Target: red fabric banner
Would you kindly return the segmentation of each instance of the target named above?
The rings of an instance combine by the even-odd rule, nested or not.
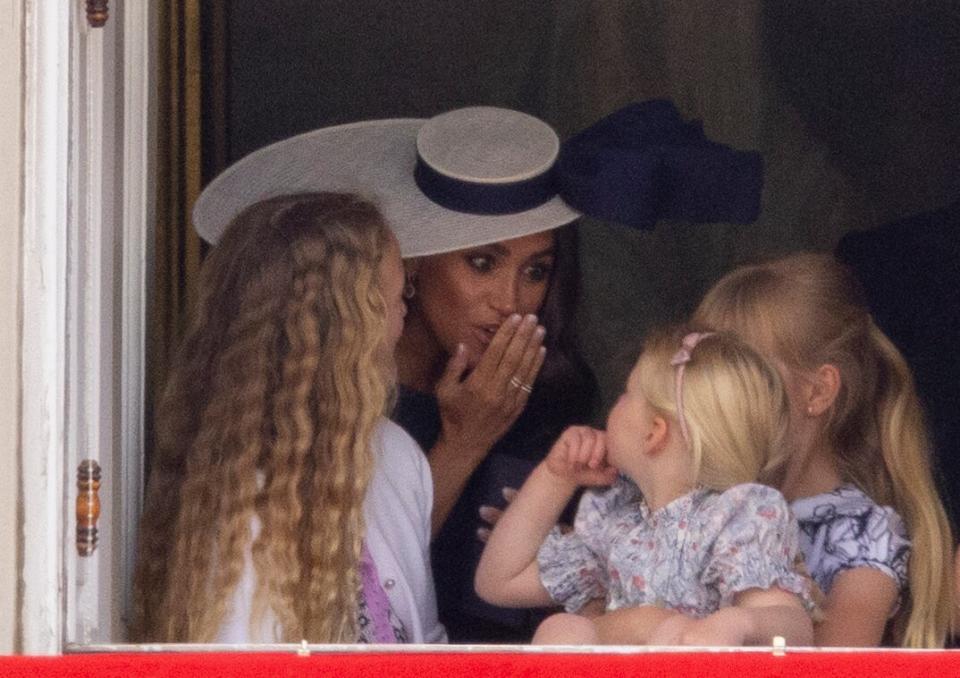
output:
[[[565,653],[451,652],[315,654],[306,657],[288,653],[188,653],[76,654],[53,657],[0,656],[0,676],[10,678],[50,676],[104,678],[139,676],[182,678],[189,676],[257,677],[432,678],[466,675],[472,678],[488,677],[561,678],[572,675],[613,678],[681,676],[685,678],[719,678],[772,677],[829,678],[845,676],[922,677],[960,675],[960,651],[924,651],[788,652],[781,657],[767,652],[726,652]]]

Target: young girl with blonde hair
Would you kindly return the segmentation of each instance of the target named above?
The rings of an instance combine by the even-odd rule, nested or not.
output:
[[[431,485],[426,460],[412,439],[384,417],[392,398],[395,370],[392,355],[404,321],[403,274],[397,242],[373,206],[350,194],[312,193],[276,197],[255,204],[236,217],[204,263],[196,307],[158,408],[157,437],[141,529],[133,638],[142,641],[189,642],[381,642],[442,640],[428,562]]]
[[[545,619],[533,640],[538,643],[757,644],[782,634],[790,644],[808,644],[812,638],[808,583],[795,569],[798,551],[796,525],[780,492],[755,482],[778,478],[788,414],[786,396],[777,372],[741,341],[728,334],[669,333],[650,339],[628,379],[626,391],[609,414],[606,433],[585,427],[568,428],[521,489],[491,535],[477,573],[476,584],[479,595],[494,604],[518,606],[562,604],[568,612]],[[565,534],[554,526],[561,511],[579,485],[611,486],[608,490],[588,490],[580,502],[573,531]]]
[[[856,278],[829,255],[799,254],[766,263],[741,267],[726,275],[709,291],[695,315],[695,321],[738,333],[778,366],[787,385],[791,406],[792,452],[781,488],[801,523],[801,545],[809,572],[826,594],[823,621],[815,628],[818,645],[876,645],[885,640],[908,647],[941,647],[951,622],[951,532],[931,474],[931,451],[921,407],[908,366],[897,349],[873,322]]]

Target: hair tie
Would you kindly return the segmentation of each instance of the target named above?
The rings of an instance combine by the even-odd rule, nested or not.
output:
[[[701,340],[714,334],[713,332],[691,332],[684,336],[681,343],[681,347],[673,356],[670,362],[671,366],[676,366],[675,381],[677,416],[684,441],[689,445],[690,442],[683,409],[683,377],[686,364],[691,361],[693,350]]]

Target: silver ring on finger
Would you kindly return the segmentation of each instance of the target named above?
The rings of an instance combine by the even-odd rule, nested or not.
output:
[[[519,387],[522,390],[528,394],[532,394],[533,388],[533,386],[529,384],[523,383],[521,383]]]
[[[514,388],[524,389],[525,384],[515,375],[510,378],[509,384]]]

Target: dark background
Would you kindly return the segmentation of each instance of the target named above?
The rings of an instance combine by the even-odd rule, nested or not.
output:
[[[585,300],[581,314],[583,342],[608,402],[621,386],[620,349],[654,323],[686,314],[709,284],[738,261],[798,249],[831,249],[846,230],[870,227],[951,203],[960,193],[960,2],[828,1],[757,2],[578,0],[234,0],[226,5],[226,86],[221,97],[221,123],[213,130],[225,143],[229,162],[268,143],[315,127],[367,118],[426,117],[460,105],[485,104],[512,107],[543,117],[565,137],[627,102],[656,97],[671,97],[686,117],[701,119],[710,137],[739,148],[760,150],[768,167],[761,219],[751,226],[662,224],[646,234],[589,222],[582,228]]]
[[[267,143],[316,127],[368,118],[424,117],[467,104],[501,105],[532,113],[551,123],[564,138],[630,101],[670,97],[685,117],[701,119],[710,138],[739,148],[759,150],[767,163],[762,215],[753,225],[659,223],[654,231],[640,232],[588,221],[581,226],[585,297],[578,318],[587,359],[598,375],[606,406],[618,393],[640,337],[653,324],[681,318],[693,308],[708,285],[738,262],[801,249],[832,250],[845,232],[876,227],[960,200],[960,2],[883,0],[781,1],[650,0],[236,0],[214,3],[205,27],[205,177]],[[956,219],[949,218],[932,241],[950,250],[937,265],[957,268]],[[927,293],[893,283],[882,293],[905,308]],[[924,251],[909,251],[898,270],[906,275],[926,261]],[[957,370],[954,348],[960,340],[953,324],[943,360]],[[938,319],[959,316],[955,293],[940,311]],[[896,256],[897,235],[882,256]],[[904,248],[914,248],[918,239],[904,239]],[[960,407],[946,398],[939,407]]]

